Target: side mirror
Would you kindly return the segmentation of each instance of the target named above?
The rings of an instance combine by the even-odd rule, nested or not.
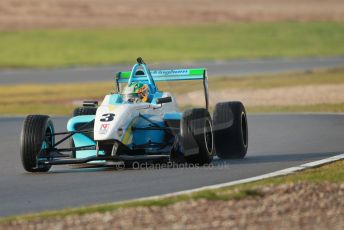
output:
[[[172,97],[168,96],[170,97],[165,97],[156,99],[156,103],[159,104],[168,103],[172,102]]]

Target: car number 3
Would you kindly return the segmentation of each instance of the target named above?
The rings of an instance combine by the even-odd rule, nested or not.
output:
[[[113,120],[115,115],[116,114],[111,113],[106,113],[108,114],[103,114],[101,119],[99,120],[102,122],[108,122]]]

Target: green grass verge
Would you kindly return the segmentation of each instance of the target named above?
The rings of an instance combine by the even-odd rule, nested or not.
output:
[[[0,67],[53,67],[62,66],[112,64],[125,62],[132,63],[136,57],[141,56],[149,63],[155,61],[209,60],[213,60],[237,58],[286,57],[315,56],[323,56],[344,55],[344,24],[333,22],[281,22],[255,23],[233,23],[218,25],[172,26],[158,26],[103,29],[69,29],[14,31],[0,31]]]
[[[344,103],[341,103],[337,104],[323,104],[305,105],[301,105],[279,106],[246,106],[246,112],[250,114],[261,113],[343,113],[344,111]],[[180,106],[180,110],[183,111],[187,109],[193,108],[195,106],[190,105]],[[211,105],[209,109],[211,113],[214,111],[214,107],[212,106]]]
[[[53,86],[48,84],[38,85],[12,85],[0,86],[0,114],[5,115],[21,114],[22,115],[35,113],[61,115],[69,115],[75,106],[72,102],[88,99],[101,99],[107,94],[114,90],[114,82],[95,82],[97,83],[57,84]],[[239,78],[210,78],[209,82],[210,92],[222,89],[261,89],[294,86],[332,84],[344,84],[344,69],[335,69],[333,70],[325,70],[313,72],[275,75],[259,76]],[[308,105],[304,106],[295,105],[291,106],[267,106],[247,107],[248,112],[344,112],[344,103],[336,104],[329,104]],[[202,90],[202,83],[178,82],[171,82],[158,85],[160,89],[170,91],[176,94],[180,94],[196,90]]]
[[[305,105],[301,105],[281,106],[251,106],[247,108],[247,112],[250,113],[287,113],[300,112],[325,113],[340,113],[344,112],[344,103],[340,103],[338,104],[325,104]]]
[[[96,83],[70,84],[57,84],[53,86],[49,84],[25,85],[18,85],[0,86],[0,102],[2,105],[0,108],[0,114],[5,114],[9,115],[14,114],[43,114],[66,115],[70,115],[75,105],[72,105],[74,101],[98,98],[102,98],[114,89],[114,82],[98,82]]]
[[[281,74],[265,75],[256,76],[248,77],[209,77],[209,88],[210,92],[215,91],[219,89],[264,89],[284,87],[301,86],[312,85],[335,84],[344,84],[344,68],[333,69],[323,70]],[[176,93],[184,93],[201,89],[201,84],[182,84],[179,82],[167,82],[159,85],[162,90],[170,90]]]
[[[261,195],[257,189],[257,186],[274,185],[289,183],[304,182],[321,183],[325,182],[340,183],[344,183],[344,160],[329,164],[320,167],[307,170],[289,175],[262,180],[255,182],[222,188],[221,189],[207,190],[186,195],[181,195],[173,197],[140,201],[133,201],[84,207],[78,208],[44,212],[33,214],[9,217],[0,219],[0,224],[15,220],[27,220],[27,221],[39,218],[46,218],[59,216],[60,217],[71,215],[82,215],[88,213],[114,211],[123,208],[137,207],[165,206],[184,201],[202,199],[215,200],[219,200],[242,199],[251,196],[259,196]]]

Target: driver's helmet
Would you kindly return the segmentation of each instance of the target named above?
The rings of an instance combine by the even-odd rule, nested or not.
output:
[[[149,93],[149,88],[147,84],[145,84],[138,82],[133,82],[128,85],[125,88],[122,95],[123,100],[127,102],[133,103],[142,102],[146,102],[148,101]]]

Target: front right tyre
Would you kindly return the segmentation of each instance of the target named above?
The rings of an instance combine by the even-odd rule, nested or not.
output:
[[[47,172],[52,167],[49,165],[38,165],[37,159],[43,150],[53,146],[55,141],[53,135],[54,131],[54,127],[52,122],[49,116],[43,115],[28,115],[25,119],[23,125],[21,133],[20,144],[20,148],[22,164],[25,170],[29,172]]]
[[[73,117],[83,115],[96,115],[97,108],[95,107],[79,107],[75,108],[72,115]]]

